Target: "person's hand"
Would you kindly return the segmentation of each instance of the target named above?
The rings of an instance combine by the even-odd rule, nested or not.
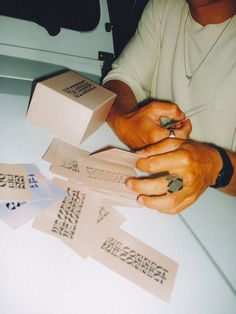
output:
[[[161,140],[168,137],[170,133],[168,129],[161,127],[160,117],[167,117],[174,120],[181,120],[185,118],[184,114],[176,104],[156,101],[151,101],[150,103],[143,107],[133,112],[126,114],[116,116],[113,122],[113,128],[120,139],[128,146],[133,149],[143,148],[150,144],[156,143]],[[175,133],[176,137],[184,139],[188,138],[192,128],[189,119],[176,126]]]
[[[145,206],[152,208],[164,213],[173,214],[178,213],[195,202],[198,198],[205,190],[209,186],[213,185],[222,166],[222,162],[218,153],[215,149],[208,145],[189,140],[174,139],[168,138],[156,144],[139,151],[141,154],[147,154],[147,158],[142,158],[137,161],[136,165],[138,169],[151,175],[150,177],[142,178],[129,178],[126,185],[133,190],[139,193],[138,201]],[[155,174],[167,172],[166,175],[159,177]]]

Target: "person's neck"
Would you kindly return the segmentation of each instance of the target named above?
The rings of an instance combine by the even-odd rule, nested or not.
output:
[[[195,21],[204,26],[208,24],[217,24],[221,23],[225,21],[231,17],[236,13],[236,0],[218,0],[218,1],[210,3],[206,5],[202,6],[193,5],[189,4],[189,7],[191,15]]]

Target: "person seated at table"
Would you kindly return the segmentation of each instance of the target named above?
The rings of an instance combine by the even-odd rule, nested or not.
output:
[[[236,0],[150,0],[146,6],[136,32],[113,65],[111,70],[104,79],[104,86],[116,93],[117,97],[107,119],[108,123],[121,140],[133,150],[146,155],[138,160],[137,168],[151,175],[145,178],[130,178],[127,182],[128,187],[139,193],[138,201],[145,206],[156,209],[163,213],[176,214],[192,204],[210,186],[230,195],[236,195],[236,174],[234,170],[236,163],[236,36]],[[205,105],[205,110],[191,117],[191,122],[187,119],[180,124],[168,128],[161,125],[162,119],[181,120],[185,118],[185,112]],[[162,172],[162,176],[155,175]]]

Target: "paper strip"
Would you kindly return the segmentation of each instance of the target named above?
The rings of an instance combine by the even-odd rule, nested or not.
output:
[[[27,171],[25,167],[21,165],[0,163],[0,199],[3,201],[26,201],[31,200],[32,197],[29,188]]]
[[[103,264],[151,293],[167,302],[169,302],[177,273],[178,265],[175,261],[155,250],[144,243],[125,232],[120,229],[105,230],[104,226],[100,234],[99,243],[92,253],[92,257]]]
[[[136,200],[137,194],[126,187],[125,182],[128,178],[136,175],[135,171],[131,168],[119,165],[113,163],[109,163],[105,161],[90,157],[86,158],[82,156],[74,155],[68,155],[68,152],[62,147],[60,147],[57,154],[56,158],[53,162],[50,169],[54,173],[60,175],[81,183],[88,187],[93,189],[118,193],[123,196]]]

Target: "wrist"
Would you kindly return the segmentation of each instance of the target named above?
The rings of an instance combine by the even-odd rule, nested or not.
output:
[[[218,156],[218,160],[217,165],[218,165],[217,169],[217,173],[215,177],[215,179],[212,185],[210,185],[210,187],[215,188],[222,188],[228,186],[232,178],[234,172],[234,168],[231,161],[229,156],[226,151],[222,148],[212,144],[209,144],[209,146],[210,146],[214,149]],[[220,165],[219,163],[219,157],[220,158]]]
[[[119,110],[118,111],[116,107],[112,108],[107,118],[107,122],[112,129],[118,136],[119,138],[123,133],[124,131],[122,130],[126,129],[125,127],[125,123],[126,119],[125,114],[122,114]]]

